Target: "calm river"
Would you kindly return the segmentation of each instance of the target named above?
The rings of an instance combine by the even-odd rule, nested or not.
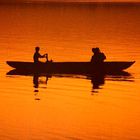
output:
[[[119,5],[111,4],[107,5],[89,4],[35,4],[24,4],[16,5],[0,5],[0,93],[0,140],[140,140],[140,5],[127,4]],[[136,62],[133,66],[126,70],[128,73],[124,75],[107,75],[99,79],[84,75],[58,75],[50,75],[37,77],[20,75],[6,75],[11,69],[6,63],[7,60],[32,61],[35,46],[40,46],[42,54],[47,52],[49,55],[49,59],[53,59],[53,61],[89,61],[92,54],[91,49],[98,46],[106,55],[108,61],[130,61],[135,60]]]

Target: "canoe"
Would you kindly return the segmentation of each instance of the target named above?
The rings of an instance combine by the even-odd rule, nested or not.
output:
[[[24,71],[37,72],[55,73],[93,73],[97,72],[102,73],[112,73],[122,71],[130,67],[136,61],[116,61],[106,62],[108,61],[101,63],[103,64],[96,64],[89,62],[49,62],[43,63],[45,62],[40,62],[36,64],[32,62],[28,62],[14,61],[7,61],[7,64],[12,67],[18,70]]]

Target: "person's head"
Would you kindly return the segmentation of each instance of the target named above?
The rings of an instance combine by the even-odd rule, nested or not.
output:
[[[35,49],[36,52],[39,52],[40,48],[37,46]]]
[[[96,48],[92,48],[92,52],[95,53],[99,53],[100,51],[100,50],[97,46]]]

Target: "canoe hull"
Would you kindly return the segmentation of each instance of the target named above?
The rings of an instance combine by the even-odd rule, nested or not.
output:
[[[122,71],[126,69],[131,66],[134,62],[135,61],[127,62],[104,62],[101,64],[94,64],[90,62],[49,62],[45,63],[41,62],[37,64],[35,64],[32,62],[27,62],[11,61],[7,61],[7,64],[12,67],[18,70],[24,71],[37,72],[55,73],[93,73],[97,72],[104,73],[102,72],[106,73],[117,72]]]

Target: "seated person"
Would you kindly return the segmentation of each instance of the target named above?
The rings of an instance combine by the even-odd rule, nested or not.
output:
[[[100,52],[100,49],[98,48],[92,48],[92,51],[94,54],[91,59],[91,62],[94,63],[102,63],[106,58],[107,57],[103,54],[105,53]]]
[[[35,50],[34,57],[33,55],[34,63],[38,63],[39,62],[39,58],[46,58],[44,57],[48,54],[41,55],[39,52],[40,48],[38,47],[36,47]]]

